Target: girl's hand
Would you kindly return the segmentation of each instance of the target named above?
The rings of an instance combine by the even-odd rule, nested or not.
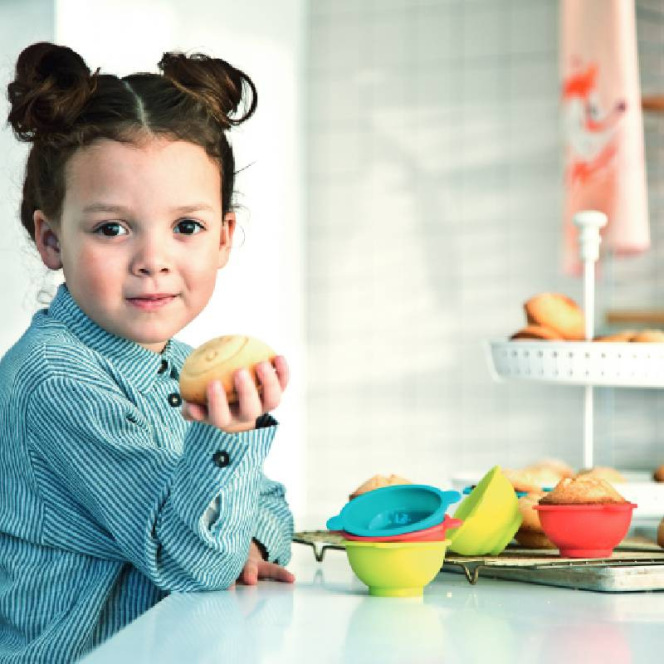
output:
[[[185,402],[182,411],[184,418],[190,421],[204,422],[230,433],[254,429],[256,420],[259,416],[272,410],[278,406],[289,380],[288,366],[283,355],[274,358],[274,366],[269,362],[262,362],[256,366],[256,373],[263,389],[260,395],[248,371],[240,370],[234,376],[235,386],[239,399],[237,404],[230,405],[220,381],[213,381],[207,387],[207,407]]]
[[[294,575],[283,567],[275,563],[272,563],[264,560],[256,543],[252,541],[250,545],[249,554],[248,558],[240,575],[236,582],[248,585],[256,585],[259,579],[272,579],[278,581],[289,583],[293,583],[295,579]]]

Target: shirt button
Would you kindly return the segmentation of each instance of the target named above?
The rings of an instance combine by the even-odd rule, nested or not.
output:
[[[227,467],[230,463],[230,458],[227,452],[223,450],[219,450],[213,454],[212,460],[218,468],[223,468]]]
[[[173,407],[177,407],[181,405],[182,404],[182,400],[181,396],[177,393],[173,393],[169,395],[167,399],[169,404]]]
[[[161,364],[158,370],[158,374],[162,374],[166,371],[168,367],[168,363],[167,360],[163,359],[162,358],[161,363]]]

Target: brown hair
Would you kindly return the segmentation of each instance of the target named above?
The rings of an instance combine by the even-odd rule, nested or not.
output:
[[[27,162],[20,214],[22,223],[33,240],[35,233],[33,215],[38,208],[50,219],[59,220],[65,193],[65,166],[76,150],[102,138],[125,142],[136,142],[149,135],[170,137],[199,145],[219,164],[222,184],[221,198],[223,214],[231,209],[235,171],[233,152],[225,131],[245,121],[254,113],[258,101],[255,86],[248,76],[225,61],[200,54],[165,53],[158,64],[161,74],[137,73],[120,78],[115,75],[92,73],[80,55],[68,47],[42,42],[29,45],[18,57],[15,78],[8,86],[8,96],[11,107],[8,120],[18,139],[32,143]]]

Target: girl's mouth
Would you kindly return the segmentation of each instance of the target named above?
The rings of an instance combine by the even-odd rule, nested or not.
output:
[[[135,308],[145,311],[153,311],[164,307],[175,299],[175,295],[158,294],[156,295],[151,295],[139,297],[127,298],[127,301]]]

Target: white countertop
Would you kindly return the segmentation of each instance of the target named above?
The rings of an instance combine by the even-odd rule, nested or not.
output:
[[[310,547],[294,544],[290,569],[298,576],[294,586],[266,581],[255,587],[240,586],[230,591],[171,595],[82,660],[87,664],[213,662],[252,663],[397,662],[420,664],[435,662],[497,664],[520,661],[541,664],[571,662],[631,664],[662,661],[664,644],[664,594],[660,592],[602,593],[573,590],[481,577],[473,586],[461,574],[441,573],[425,590],[424,597],[403,599],[370,597],[365,586],[353,575],[343,551],[327,550],[323,563],[317,563]]]

